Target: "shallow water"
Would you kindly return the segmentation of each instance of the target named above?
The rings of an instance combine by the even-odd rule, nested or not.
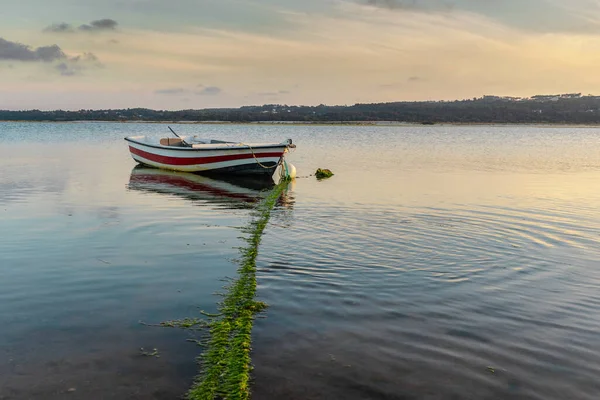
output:
[[[303,177],[320,167],[331,168],[337,175],[320,183],[312,177],[298,178],[271,217],[258,259],[259,297],[271,305],[264,317],[257,320],[254,332],[254,398],[321,399],[325,398],[470,399],[596,399],[600,390],[600,277],[599,264],[600,216],[600,137],[595,129],[539,127],[363,127],[179,125],[176,130],[235,140],[282,140],[291,136],[299,149],[289,157]],[[0,399],[49,398],[149,398],[176,398],[184,393],[197,369],[193,358],[199,351],[183,332],[140,325],[139,321],[154,322],[191,315],[199,308],[214,311],[223,277],[235,274],[239,229],[248,221],[250,208],[261,195],[260,186],[136,168],[121,137],[141,133],[161,134],[167,127],[159,124],[4,124],[0,124],[0,345]],[[140,356],[140,347],[159,350],[160,358]]]

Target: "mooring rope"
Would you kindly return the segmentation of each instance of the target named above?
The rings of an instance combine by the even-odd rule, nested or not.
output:
[[[248,144],[241,142],[238,143],[238,144],[246,146],[250,149],[255,160],[260,167],[267,169],[271,169],[275,168],[281,164],[284,156],[282,155],[278,163],[277,163],[273,166],[266,166],[261,163],[256,156],[254,152],[252,147]]]

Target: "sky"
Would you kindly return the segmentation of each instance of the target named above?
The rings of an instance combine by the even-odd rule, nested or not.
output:
[[[271,103],[304,105],[426,100],[449,100],[494,95],[530,96],[537,94],[578,92],[600,94],[600,0],[171,0],[0,0],[0,109],[94,109],[144,107],[159,109],[181,109],[227,107]]]

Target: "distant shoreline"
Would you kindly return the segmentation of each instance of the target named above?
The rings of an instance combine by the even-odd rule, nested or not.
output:
[[[204,124],[229,124],[363,126],[471,125],[519,125],[524,124],[534,126],[600,126],[600,96],[584,96],[580,93],[567,93],[558,95],[536,95],[529,98],[492,96],[452,101],[432,101],[373,103],[357,103],[353,105],[336,105],[330,106],[323,104],[313,106],[278,104],[268,104],[227,108],[216,108],[169,110],[156,110],[145,108],[61,110],[43,111],[38,109],[22,110],[0,110],[0,120],[11,121],[52,121],[61,122],[74,121],[173,123]]]
[[[255,121],[248,122],[232,121],[178,121],[166,120],[162,121],[150,120],[121,121],[103,120],[78,120],[66,121],[44,120],[0,120],[0,123],[50,123],[63,124],[96,123],[131,124],[166,124],[189,125],[255,125],[316,126],[358,126],[381,127],[421,127],[444,126],[518,126],[551,127],[596,128],[600,127],[600,123],[556,123],[542,122],[538,123],[534,122],[476,122],[471,123],[467,122],[451,122],[429,123],[404,122],[394,121],[350,121],[346,122],[336,121]]]

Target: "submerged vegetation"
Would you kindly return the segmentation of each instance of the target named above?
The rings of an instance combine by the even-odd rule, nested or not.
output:
[[[160,355],[157,348],[153,348],[152,351],[145,350],[144,348],[140,348],[140,354],[144,356],[150,357],[154,357],[159,358],[160,356]]]
[[[315,173],[316,178],[320,180],[321,179],[329,178],[330,177],[334,175],[331,170],[327,169],[323,169],[319,168]]]
[[[271,211],[287,185],[285,181],[274,187],[254,211],[253,219],[244,230],[248,235],[245,239],[248,245],[240,249],[241,255],[237,279],[231,281],[218,308],[219,314],[209,314],[202,312],[205,318],[192,318],[163,322],[158,326],[198,330],[207,332],[208,336],[204,341],[195,341],[206,348],[199,358],[201,371],[187,395],[189,400],[238,399],[248,399],[250,395],[249,381],[251,369],[251,331],[255,315],[265,310],[267,306],[264,302],[256,301],[256,259],[263,232],[269,220]]]

